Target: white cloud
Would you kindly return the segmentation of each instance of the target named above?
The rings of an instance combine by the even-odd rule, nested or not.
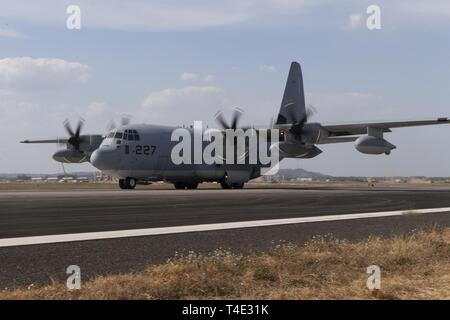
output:
[[[269,65],[264,65],[266,64],[259,66],[260,71],[267,72],[276,72],[277,70],[275,66]]]
[[[214,114],[226,104],[226,101],[223,88],[212,86],[188,86],[183,88],[171,88],[160,91],[150,93],[143,101],[136,113],[136,118],[153,123],[176,125],[183,124],[192,124],[194,120],[200,120],[209,121],[213,118]]]
[[[0,89],[40,90],[59,90],[67,87],[75,83],[81,83],[86,82],[90,75],[90,69],[87,65],[76,62],[70,62],[65,60],[52,58],[13,57],[9,58],[0,59]]]
[[[61,165],[50,158],[56,150],[64,147],[53,144],[25,145],[18,142],[25,139],[48,139],[68,136],[63,127],[63,120],[68,119],[74,128],[79,118],[85,119],[85,126],[82,133],[104,133],[108,120],[118,115],[104,102],[93,102],[83,105],[56,103],[40,103],[33,101],[29,101],[18,95],[4,95],[0,94],[0,126],[2,130],[0,137],[0,145],[8,149],[7,153],[0,154],[0,172],[57,172],[61,171]],[[92,170],[92,166],[86,165],[71,165],[65,168],[70,171],[81,170]]]
[[[181,80],[186,81],[196,80],[198,77],[199,76],[195,73],[189,72],[185,72],[181,74],[180,77]]]
[[[238,0],[216,1],[207,0],[177,1],[154,0],[148,1],[139,0],[128,2],[125,8],[122,0],[99,0],[93,1],[79,0],[75,3],[81,8],[82,20],[82,28],[94,28],[124,30],[162,31],[180,31],[233,25],[258,21],[269,18],[276,18],[283,15],[292,15],[300,13],[306,8],[316,5],[317,0]],[[65,26],[65,21],[67,17],[65,13],[66,7],[73,3],[69,1],[51,0],[30,1],[24,0],[1,0],[0,5],[0,17],[35,23]]]
[[[0,28],[0,37],[12,38],[16,38],[20,39],[21,38],[25,38],[25,35],[19,31],[11,28]]]
[[[92,102],[86,105],[79,105],[59,103],[53,104],[41,104],[16,97],[2,98],[0,104],[0,124],[4,132],[13,132],[21,138],[35,138],[53,136],[60,136],[65,134],[62,128],[62,124],[65,119],[70,119],[74,124],[79,118],[83,118],[86,122],[86,129],[98,133],[103,131],[108,121],[118,115],[104,102]]]
[[[205,76],[204,80],[207,82],[211,82],[215,81],[215,76],[211,74],[209,74]]]
[[[301,16],[314,15],[319,25],[323,25],[322,10],[340,12],[343,8],[348,9],[347,13],[360,11],[365,16],[364,8],[373,3],[369,0],[348,0],[343,3],[335,1],[325,0],[231,0],[224,1],[196,0],[189,1],[137,0],[128,2],[125,9],[121,0],[98,0],[94,1],[78,0],[82,15],[82,28],[106,29],[136,31],[181,31],[241,25],[267,26],[268,21],[272,25],[284,24],[288,21],[303,21]],[[0,17],[30,24],[49,25],[63,27],[67,18],[66,7],[73,2],[66,0],[40,0],[36,1],[20,0],[1,0],[0,5]],[[447,22],[450,15],[450,2],[446,0],[431,0],[427,1],[419,0],[379,0],[375,3],[382,8],[382,14],[387,13],[396,23],[409,25],[420,23],[435,24],[437,20]],[[339,23],[348,16],[340,17]]]
[[[363,27],[363,15],[361,14],[352,14],[349,16],[348,27],[348,28],[353,29],[357,29],[361,28],[362,25]]]

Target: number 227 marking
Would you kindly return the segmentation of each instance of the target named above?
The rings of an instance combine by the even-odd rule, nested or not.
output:
[[[136,147],[135,151],[137,155],[153,155],[156,149],[156,146],[152,145],[136,145]]]

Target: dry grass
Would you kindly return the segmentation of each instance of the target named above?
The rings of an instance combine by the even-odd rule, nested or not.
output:
[[[45,287],[0,292],[0,299],[450,299],[450,229],[418,231],[409,236],[397,236],[385,239],[374,237],[355,243],[335,239],[331,237],[322,237],[313,239],[307,244],[300,246],[286,244],[277,246],[265,253],[259,254],[240,255],[222,251],[217,251],[206,256],[191,253],[177,257],[162,265],[148,267],[145,272],[133,274],[102,276],[84,283],[80,291],[67,291],[64,285],[60,283]],[[366,267],[373,264],[380,266],[382,272],[381,291],[371,291],[366,288],[367,275]]]

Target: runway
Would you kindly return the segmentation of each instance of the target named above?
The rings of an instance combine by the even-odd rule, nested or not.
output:
[[[414,189],[265,189],[219,190],[206,190],[62,191],[0,191],[0,244],[6,239],[93,233],[112,232],[122,232],[126,230],[154,230],[230,224],[237,224],[231,229],[182,230],[176,233],[145,235],[138,237],[134,234],[112,239],[41,244],[24,246],[0,247],[0,287],[23,286],[32,283],[49,283],[50,278],[64,280],[66,266],[73,264],[79,265],[84,276],[88,278],[96,275],[140,270],[149,264],[163,262],[177,252],[191,250],[206,252],[219,248],[230,249],[234,251],[263,250],[281,241],[304,242],[313,236],[332,233],[336,236],[357,239],[371,235],[386,235],[394,233],[404,233],[423,226],[450,226],[450,210],[439,210],[424,214],[406,214],[412,210],[450,207],[450,189]],[[355,219],[350,214],[393,212],[398,214],[381,217],[376,215]],[[288,224],[260,226],[261,221],[285,220],[295,219]],[[242,226],[248,222],[257,223],[250,228]]]
[[[247,189],[246,190],[163,190],[103,191],[52,191],[46,192],[26,191],[0,192],[0,238],[20,237],[57,234],[92,232],[216,223],[270,219],[295,218],[322,215],[359,213],[380,211],[446,207],[450,206],[450,190],[371,190],[352,189],[348,190]]]

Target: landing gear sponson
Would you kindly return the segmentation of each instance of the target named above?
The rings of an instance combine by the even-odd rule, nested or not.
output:
[[[181,190],[188,189],[197,189],[198,185],[198,183],[197,182],[193,183],[179,182],[174,182],[174,185],[175,189]],[[244,183],[231,183],[224,181],[223,181],[219,183],[223,189],[241,189],[244,187]]]
[[[173,184],[175,188],[175,189],[179,190],[190,189],[197,189],[198,185],[198,182],[184,182],[178,181]],[[223,181],[219,183],[223,190],[224,189],[242,189],[244,186],[244,182],[235,183],[225,182],[227,181]]]
[[[126,189],[130,190],[135,189],[135,188],[137,184],[137,180],[134,178],[128,177],[125,179],[120,179],[119,181],[119,185],[121,189]],[[175,189],[182,190],[186,189],[190,190],[197,189],[198,187],[198,182],[174,182],[174,185]],[[221,182],[220,183],[222,188],[225,189],[241,189],[244,187],[244,183],[232,183],[224,181],[223,181]]]
[[[244,186],[244,182],[240,183],[231,183],[224,181],[223,180],[220,184],[223,189],[243,189]]]
[[[196,182],[192,182],[188,183],[184,182],[175,182],[174,185],[175,188],[178,189],[197,189],[198,185],[198,183]]]

